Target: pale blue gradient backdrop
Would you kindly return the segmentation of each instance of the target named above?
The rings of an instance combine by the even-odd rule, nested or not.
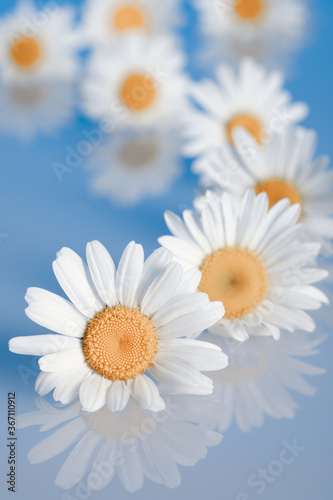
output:
[[[2,434],[6,426],[6,393],[13,390],[18,391],[18,411],[23,412],[34,410],[33,373],[25,386],[16,368],[22,364],[34,370],[31,358],[17,356],[8,352],[7,344],[10,337],[44,332],[26,317],[24,295],[28,286],[37,286],[61,293],[53,274],[51,264],[57,251],[63,246],[68,246],[84,256],[86,241],[97,239],[104,243],[117,262],[125,245],[132,239],[143,244],[147,255],[157,247],[157,237],[167,231],[162,217],[164,210],[170,209],[178,212],[191,203],[197,180],[190,172],[188,162],[184,164],[184,175],[167,195],[149,199],[133,209],[125,209],[91,195],[88,184],[90,174],[80,167],[65,177],[63,184],[58,181],[51,167],[52,160],[64,160],[66,145],[74,147],[82,138],[82,129],[92,129],[92,124],[79,116],[53,137],[42,136],[26,146],[10,135],[0,136],[1,166],[0,195],[0,233],[8,235],[0,243],[1,331],[1,414],[0,426]],[[174,491],[146,481],[144,488],[133,495],[128,494],[116,478],[104,491],[92,494],[90,498],[182,499],[237,500],[237,494],[243,491],[249,494],[251,499],[284,500],[329,500],[333,499],[332,454],[332,359],[333,343],[330,332],[326,331],[329,335],[320,352],[311,362],[326,369],[327,374],[309,381],[319,389],[314,399],[295,395],[301,407],[293,421],[266,419],[263,427],[244,434],[234,424],[226,434],[221,446],[209,449],[208,458],[193,468],[182,467],[182,485]],[[305,100],[312,110],[305,124],[319,133],[318,154],[332,154],[332,91],[333,85],[332,62],[332,33],[333,5],[330,0],[316,0],[313,27],[306,47],[295,59],[287,85],[296,100]],[[61,499],[63,492],[53,485],[56,474],[66,457],[66,453],[42,465],[30,466],[26,459],[27,452],[41,437],[36,428],[20,431],[18,450],[18,493],[9,495],[1,483],[1,498],[48,500]],[[282,441],[294,439],[308,449],[287,469],[260,497],[246,485],[250,475],[276,458],[283,446]],[[192,51],[195,31],[195,14],[188,9],[188,25],[184,32],[188,49]],[[7,472],[5,440],[0,441],[1,473]],[[16,2],[12,0],[1,0],[0,14],[11,9]],[[81,5],[80,1],[70,3]]]

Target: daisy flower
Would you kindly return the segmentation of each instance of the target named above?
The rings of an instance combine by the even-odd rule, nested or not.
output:
[[[284,52],[289,52],[298,48],[303,41],[308,19],[307,1],[301,0],[194,0],[199,13],[199,23],[204,34],[211,38],[221,58],[221,54],[228,55],[234,59],[250,55],[261,60],[275,60]]]
[[[33,425],[39,425],[42,432],[52,430],[51,434],[32,448],[28,454],[29,463],[35,464],[43,462],[59,454],[75,444],[57,475],[55,484],[65,489],[71,488],[83,480],[93,490],[103,490],[117,475],[126,491],[133,492],[139,490],[143,485],[145,477],[154,482],[172,488],[179,486],[181,477],[178,465],[193,466],[207,455],[208,447],[218,445],[222,439],[222,435],[199,424],[214,412],[221,411],[221,405],[212,402],[210,398],[201,398],[197,396],[180,396],[163,394],[166,402],[166,409],[157,414],[143,409],[132,399],[127,413],[118,414],[112,413],[105,407],[97,412],[88,414],[82,411],[78,402],[64,408],[54,407],[41,398],[36,401],[39,411],[18,416],[18,427],[22,428]]]
[[[78,46],[78,40],[73,27],[75,11],[67,7],[59,7],[55,8],[46,5],[43,9],[39,10],[30,2],[21,2],[13,13],[3,18],[0,23],[0,67],[4,81],[24,82],[34,80],[71,80],[75,77],[78,67],[76,53]]]
[[[253,138],[247,131],[240,129],[235,130],[233,137],[235,146],[235,152],[230,146],[225,145],[199,159],[194,166],[194,171],[202,175],[204,186],[217,186],[232,193],[239,201],[248,188],[253,188],[257,194],[264,191],[268,195],[270,207],[283,198],[289,198],[291,204],[298,203],[302,206],[301,221],[304,226],[304,237],[311,241],[316,240],[320,241],[333,237],[333,220],[331,216],[333,211],[333,172],[328,167],[329,158],[325,157],[314,158],[317,141],[317,134],[313,131],[298,127],[291,127],[281,134],[274,134],[271,140],[265,149],[261,149]]]
[[[295,400],[292,393],[296,393],[310,397],[314,396],[316,389],[306,380],[305,375],[313,376],[323,374],[325,370],[304,362],[301,358],[318,354],[316,347],[326,338],[321,335],[305,334],[301,332],[296,332],[293,336],[283,333],[278,343],[270,338],[252,337],[248,342],[242,343],[233,340],[206,334],[209,340],[216,343],[229,355],[229,365],[225,370],[209,373],[214,382],[214,396],[224,407],[223,413],[216,415],[215,422],[210,424],[211,428],[216,428],[221,432],[226,431],[234,419],[242,431],[247,432],[253,427],[263,426],[265,414],[273,418],[294,418],[299,405]]]
[[[134,35],[117,41],[109,49],[103,48],[96,50],[91,59],[88,70],[88,75],[82,86],[83,104],[84,111],[90,118],[98,120],[109,120],[112,131],[117,127],[138,126],[152,124],[159,126],[173,125],[181,110],[185,105],[185,94],[187,79],[183,72],[185,62],[183,53],[176,46],[172,38],[156,38],[152,44],[149,39]]]
[[[149,36],[153,36],[170,33],[173,27],[182,21],[182,17],[180,11],[180,4],[179,0],[168,0],[158,3],[154,0],[88,0],[85,7],[83,18],[82,35],[84,36],[86,43],[96,45],[107,44],[114,39],[122,35],[127,35],[133,32],[138,32]]]
[[[12,338],[8,346],[12,352],[42,356],[39,362],[41,372],[36,381],[36,391],[43,396],[55,388],[53,398],[64,404],[71,402],[78,394],[83,409],[90,412],[98,410],[106,404],[111,411],[120,411],[126,407],[131,394],[143,408],[155,411],[163,410],[165,405],[153,380],[146,373],[165,385],[182,393],[203,395],[212,393],[212,383],[208,377],[202,375],[200,370],[212,370],[227,366],[227,358],[218,347],[192,339],[221,318],[224,312],[221,302],[210,302],[206,294],[198,294],[196,290],[201,274],[196,271],[184,274],[180,265],[172,262],[172,254],[164,249],[157,250],[144,262],[142,246],[131,242],[124,250],[117,271],[110,255],[101,243],[94,241],[87,245],[87,264],[70,248],[62,248],[53,264],[54,272],[59,283],[71,302],[50,292],[37,288],[29,288],[25,299],[30,304],[25,313],[35,322],[62,335],[44,335]]]
[[[291,103],[290,93],[282,89],[283,83],[283,78],[281,73],[277,71],[267,72],[264,67],[259,65],[251,59],[247,58],[241,61],[238,76],[229,65],[220,65],[217,70],[217,82],[206,80],[200,83],[193,83],[189,90],[189,95],[201,109],[187,108],[184,120],[184,136],[187,141],[183,147],[185,156],[196,156],[212,149],[226,142],[233,143],[232,135],[235,128],[240,127],[246,128],[260,145],[264,145],[272,132],[280,132],[289,124],[296,123],[307,116],[307,106],[303,103]]]
[[[179,150],[180,144],[179,131],[175,128],[163,130],[149,128],[148,130],[123,130],[112,134],[105,144],[96,149],[89,162],[89,166],[93,172],[94,177],[91,182],[92,189],[96,194],[106,196],[118,204],[128,206],[137,204],[147,197],[157,196],[167,192],[171,185],[180,174],[181,170]]]
[[[281,200],[268,211],[269,200],[265,192],[256,196],[254,191],[249,189],[244,196],[239,208],[229,193],[218,194],[208,191],[198,213],[185,209],[182,219],[171,212],[166,212],[165,220],[173,236],[164,236],[159,239],[160,244],[172,251],[175,260],[183,265],[185,270],[195,267],[203,273],[198,287],[199,291],[207,293],[211,300],[222,300],[225,308],[225,315],[218,323],[210,328],[210,332],[231,337],[239,341],[246,341],[251,335],[280,337],[280,328],[293,332],[296,328],[312,332],[315,327],[313,320],[305,311],[321,307],[322,303],[327,303],[327,297],[311,284],[327,276],[326,272],[315,268],[307,270],[307,264],[318,255],[320,245],[316,243],[302,243],[297,240],[303,226],[297,223],[302,208],[297,204],[291,206],[288,199]]]
[[[73,84],[66,82],[43,82],[32,82],[28,84],[14,83],[0,87],[0,114],[1,118],[0,129],[3,132],[9,133],[23,140],[30,140],[40,133],[51,135],[63,127],[73,118],[76,101]]]

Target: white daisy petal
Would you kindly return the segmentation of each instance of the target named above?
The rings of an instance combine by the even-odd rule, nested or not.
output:
[[[220,320],[223,315],[224,310],[222,305],[220,303],[218,313],[211,307],[202,310],[193,312],[177,318],[177,319],[172,320],[160,327],[159,332],[160,339],[170,339],[184,336],[191,338],[195,338],[206,329],[216,324]]]
[[[79,337],[83,335],[87,322],[87,317],[82,314],[73,304],[61,297],[48,291],[37,288],[29,288],[25,297],[29,305],[25,312],[31,320],[42,326],[58,333],[70,336]]]
[[[160,341],[160,356],[162,357],[163,353],[172,354],[190,362],[200,371],[213,371],[225,368],[228,364],[228,359],[218,346],[210,343],[197,340],[177,339],[170,341]]]
[[[128,401],[130,397],[130,390],[125,382],[119,380],[115,380],[112,384],[108,391],[107,398],[107,405],[108,409],[112,412],[118,412],[123,410],[127,405]]]
[[[47,354],[55,353],[63,350],[72,349],[81,349],[81,340],[74,338],[66,337],[58,335],[39,335],[35,336],[15,337],[9,341],[9,351],[20,354],[25,354],[37,356],[43,356]]]
[[[92,279],[97,290],[103,302],[107,305],[111,307],[118,303],[115,287],[115,274],[116,272],[114,263],[111,256],[102,244],[97,241],[93,241],[87,244],[87,260]]]
[[[159,393],[158,389],[156,385],[150,378],[143,374],[128,381],[127,385],[129,386],[131,393],[135,399],[139,402],[140,406],[144,409],[152,411],[160,411],[165,409],[165,403],[161,397]]]
[[[78,369],[84,367],[85,363],[85,359],[84,354],[82,348],[76,349],[68,349],[57,352],[53,354],[49,354],[40,358],[38,362],[41,370],[47,372],[54,372],[70,370],[74,368]]]
[[[123,252],[117,271],[116,278],[116,291],[118,299],[120,303],[129,307],[134,306],[135,308],[137,302],[136,295],[137,289],[141,279],[143,270],[144,255],[142,246],[131,241]]]
[[[89,318],[105,307],[97,293],[86,265],[80,257],[74,252],[67,249],[63,249],[59,253],[59,255],[53,263],[53,268],[56,278],[66,294],[80,312]]]
[[[61,382],[57,382],[53,395],[54,401],[59,401],[63,404],[67,404],[74,400],[79,394],[80,386],[91,373],[89,366],[84,366],[84,367],[71,373],[66,375],[65,378],[63,375]]]
[[[168,322],[195,311],[205,308],[209,305],[209,299],[207,294],[199,293],[190,293],[188,294],[180,295],[170,299],[162,306],[152,315],[152,319],[155,325],[155,326],[159,327]]]
[[[82,405],[82,409],[89,412],[93,412],[98,410],[106,404],[108,391],[111,386],[112,382],[109,380],[96,373],[93,373],[84,380],[80,386],[79,393],[80,400]]]
[[[148,257],[144,264],[143,270],[142,277],[137,293],[138,301],[138,306],[141,306],[142,300],[151,284],[157,277],[161,273],[165,266],[171,262],[172,258],[172,253],[164,248],[158,248]]]

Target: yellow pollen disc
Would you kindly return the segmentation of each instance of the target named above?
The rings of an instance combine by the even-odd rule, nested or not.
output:
[[[125,166],[132,170],[135,170],[143,168],[147,166],[157,157],[158,151],[158,145],[154,139],[150,137],[146,137],[142,138],[134,139],[124,145],[120,152],[120,156],[122,161]]]
[[[264,265],[258,256],[249,250],[238,247],[232,247],[228,248],[224,248],[208,256],[204,261],[200,269],[202,273],[202,277],[198,289],[199,291],[207,293],[211,301],[222,301],[224,305],[226,312],[224,317],[229,319],[240,318],[257,307],[262,301],[265,298],[268,286],[268,278]]]
[[[233,146],[233,142],[232,133],[235,127],[242,127],[248,130],[248,131],[260,145],[262,143],[262,139],[263,131],[261,123],[257,119],[250,115],[246,114],[242,114],[236,116],[230,120],[227,124],[227,132],[229,141]]]
[[[242,19],[246,21],[252,21],[258,19],[261,15],[264,9],[264,0],[235,0],[235,13]]]
[[[41,48],[38,42],[33,38],[27,37],[25,38],[21,38],[14,42],[11,48],[11,56],[14,61],[19,67],[24,68],[30,68],[36,64],[40,58],[41,54]]]
[[[263,182],[258,185],[255,189],[257,195],[262,192],[266,192],[268,196],[269,200],[269,208],[270,208],[283,198],[289,198],[291,204],[299,203],[302,204],[302,198],[299,192],[292,184],[287,181],[280,179],[275,178]]]
[[[119,31],[123,31],[138,28],[144,28],[147,26],[147,22],[145,14],[139,8],[134,5],[129,4],[124,6],[117,10],[113,18],[113,25],[115,29]]]
[[[154,324],[138,310],[120,305],[115,307],[109,307],[97,314],[89,323],[86,329],[83,341],[83,348],[87,363],[99,374],[111,380],[127,380],[145,372],[152,363],[158,350],[158,339]]]
[[[156,88],[155,84],[151,78],[144,74],[133,74],[128,76],[124,82],[121,89],[121,98],[124,104],[129,108],[134,111],[141,111],[146,109],[150,107],[153,103],[156,97]]]

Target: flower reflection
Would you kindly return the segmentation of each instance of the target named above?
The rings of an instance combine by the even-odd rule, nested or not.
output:
[[[75,94],[72,84],[61,82],[48,83],[44,82],[32,83],[3,85],[0,89],[0,130],[18,137],[20,139],[30,140],[40,133],[49,134],[54,133],[66,124],[74,115]]]
[[[89,166],[93,174],[91,185],[93,191],[99,195],[109,197],[112,201],[122,205],[133,205],[137,204],[147,197],[161,195],[167,192],[175,180],[181,173],[181,159],[179,153],[180,139],[176,129],[169,130],[144,129],[146,130],[128,130],[114,134],[96,149],[89,161]]]
[[[28,455],[29,463],[38,464],[53,457],[75,445],[56,477],[56,484],[65,489],[71,488],[82,480],[90,490],[97,491],[107,486],[116,474],[127,491],[133,492],[141,488],[145,477],[154,482],[173,488],[180,484],[181,478],[178,465],[193,466],[207,455],[207,447],[218,445],[222,439],[222,435],[199,424],[210,422],[212,415],[221,410],[218,403],[214,402],[212,398],[166,394],[166,408],[163,412],[155,413],[143,409],[133,400],[127,413],[117,414],[109,412],[106,407],[95,413],[86,413],[81,411],[79,401],[67,407],[52,406],[42,398],[36,400],[39,411],[19,416],[19,428],[41,425],[41,432],[60,427],[31,449]]]
[[[209,373],[214,383],[214,395],[225,407],[222,413],[216,418],[215,423],[211,428],[215,427],[221,432],[225,431],[235,419],[241,430],[248,431],[253,427],[259,427],[263,425],[265,413],[274,418],[294,418],[295,411],[300,407],[289,392],[293,391],[306,396],[313,396],[317,390],[303,376],[324,374],[324,370],[302,361],[298,357],[317,355],[316,347],[326,338],[319,334],[308,334],[304,332],[297,332],[292,334],[283,333],[278,343],[271,338],[253,337],[243,344],[233,340],[212,335],[205,335],[205,340],[218,344],[229,357],[229,365],[226,369]]]

